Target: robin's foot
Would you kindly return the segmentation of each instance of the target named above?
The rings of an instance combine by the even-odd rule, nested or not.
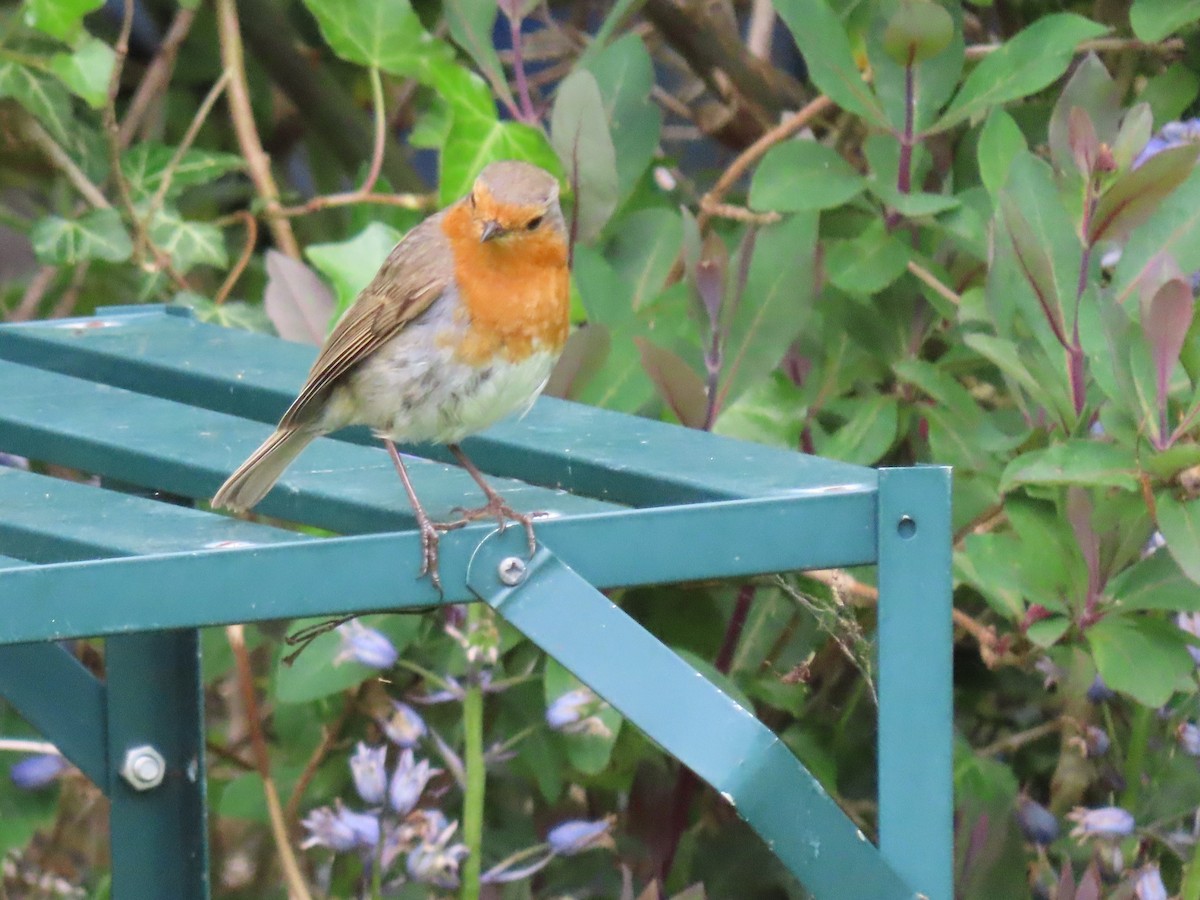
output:
[[[462,518],[451,524],[456,527],[485,518],[496,518],[500,532],[504,531],[510,521],[519,523],[524,527],[531,557],[536,549],[536,538],[532,522],[536,517],[546,515],[546,512],[539,511],[520,513],[507,504],[499,494],[489,494],[487,503],[480,507],[468,509],[456,506],[453,511]]]

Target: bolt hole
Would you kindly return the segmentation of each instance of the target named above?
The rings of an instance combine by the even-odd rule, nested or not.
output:
[[[897,533],[903,539],[910,539],[916,534],[917,528],[917,523],[912,517],[905,515],[900,518],[897,525]]]

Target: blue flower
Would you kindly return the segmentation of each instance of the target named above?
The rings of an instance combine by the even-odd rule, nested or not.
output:
[[[58,778],[69,768],[70,764],[63,756],[55,753],[46,753],[27,756],[10,766],[10,778],[17,787],[26,790],[38,790],[48,786]]]
[[[1107,838],[1116,838],[1125,837],[1132,833],[1135,823],[1132,814],[1119,807],[1106,807],[1091,809],[1077,807],[1066,817],[1077,824],[1070,835],[1082,841],[1090,837]]]
[[[350,758],[349,763],[357,792],[366,803],[376,805],[383,804],[387,788],[386,762],[387,746],[383,745],[373,748],[359,741],[355,752]]]
[[[586,734],[603,737],[612,737],[611,730],[596,713],[607,704],[587,687],[580,687],[567,692],[556,698],[546,710],[546,723],[554,730],[569,734]]]
[[[556,854],[570,856],[598,847],[614,847],[610,832],[613,822],[611,816],[600,820],[591,821],[581,820],[569,820],[554,827],[547,836],[547,842]]]
[[[424,759],[414,765],[414,757],[411,749],[405,749],[402,753],[392,777],[389,788],[389,797],[392,808],[401,815],[406,815],[415,808],[430,779],[435,775],[440,773],[441,769],[432,769],[428,761]]]
[[[1192,637],[1200,637],[1200,613],[1191,613],[1179,612],[1176,617],[1176,625]],[[1196,664],[1200,666],[1200,647],[1189,643],[1186,648]]]
[[[1188,143],[1200,142],[1200,119],[1193,119],[1185,121],[1178,121],[1167,123],[1160,130],[1146,145],[1133,161],[1132,168],[1136,169],[1150,158],[1166,150],[1181,146]]]
[[[425,841],[410,852],[406,861],[406,868],[409,876],[417,881],[448,890],[456,888],[459,882],[458,873],[460,862],[469,855],[469,850],[463,843],[453,844],[449,843],[459,823],[455,822],[449,825],[433,838]]]
[[[354,619],[338,626],[337,630],[342,638],[342,646],[332,662],[337,665],[350,660],[375,669],[389,669],[397,662],[398,652],[390,640],[381,632],[363,625],[359,620]]]
[[[1092,684],[1088,689],[1086,695],[1088,700],[1096,705],[1113,699],[1116,695],[1103,681],[1098,674]]]
[[[1022,797],[1018,799],[1017,820],[1022,832],[1027,840],[1042,847],[1051,844],[1059,835],[1059,824],[1057,819],[1050,811],[1040,804],[1027,797]]]
[[[1168,895],[1159,870],[1158,866],[1151,864],[1144,867],[1140,872],[1135,881],[1135,900],[1168,900]]]
[[[1193,723],[1185,722],[1177,727],[1176,735],[1181,748],[1187,755],[1194,757],[1200,757],[1200,727]]]
[[[312,810],[301,824],[310,832],[301,844],[302,850],[321,845],[337,852],[344,852],[357,849],[374,847],[379,842],[380,824],[377,816],[352,812],[338,802],[335,808],[323,807]]]
[[[389,740],[401,748],[410,748],[416,745],[427,732],[427,728],[421,716],[411,706],[393,699],[392,704],[394,709],[392,715],[385,719],[380,719],[380,724]]]

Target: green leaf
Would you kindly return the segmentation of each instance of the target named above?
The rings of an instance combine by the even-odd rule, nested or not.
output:
[[[1113,291],[1118,303],[1125,303],[1160,253],[1172,255],[1183,272],[1200,270],[1200,167],[1193,167],[1181,185],[1167,196],[1153,216],[1133,233],[1125,247],[1113,278]]]
[[[830,406],[831,410],[842,414],[850,412],[843,423],[836,427],[828,438],[818,442],[816,449],[819,455],[857,464],[868,465],[875,463],[887,452],[895,441],[899,423],[898,402],[895,397],[879,394]]]
[[[563,80],[558,89],[551,118],[551,142],[566,172],[568,182],[575,190],[576,241],[588,243],[599,233],[616,208],[618,197],[618,180],[615,150],[607,122],[602,98],[594,76],[586,70],[577,70]]]
[[[304,703],[346,690],[370,678],[379,676],[379,671],[350,660],[338,664],[334,663],[343,643],[342,635],[336,630],[330,630],[315,638],[297,657],[290,667],[281,660],[293,650],[289,647],[282,645],[275,666],[273,695],[278,702],[286,704]],[[378,614],[358,618],[363,625],[380,631],[388,637],[400,653],[418,636],[422,621],[421,616]],[[328,621],[326,617],[293,620],[289,628],[294,631]]]
[[[910,257],[910,248],[898,237],[888,232],[882,221],[873,221],[856,239],[829,241],[826,250],[825,264],[829,279],[834,285],[850,294],[865,296],[877,294],[897,279],[905,270]]]
[[[816,293],[815,256],[817,239],[818,213],[793,213],[782,221],[760,228],[756,235],[746,284],[741,301],[730,320],[724,346],[724,368],[721,391],[722,405],[776,368],[791,344],[806,326]]]
[[[1129,12],[1130,23],[1136,36],[1141,40],[1150,43],[1157,43],[1185,25],[1191,24],[1200,18],[1200,0],[1135,0]]]
[[[867,30],[867,50],[873,76],[872,84],[894,130],[903,134],[909,110],[908,80],[911,76],[912,92],[912,128],[918,134],[931,123],[958,86],[965,57],[960,4],[939,5],[925,0],[892,0],[892,2],[870,4],[878,9]],[[896,38],[896,32],[891,28],[897,17],[904,14],[905,7],[918,11],[919,17],[939,20],[942,31],[938,39],[946,41],[940,50],[917,62],[907,72],[904,58],[897,59],[888,49],[889,29]]]
[[[683,234],[682,218],[678,212],[664,208],[649,208],[622,217],[621,226],[608,245],[606,254],[616,271],[633,289],[629,307],[636,312],[652,301],[662,290],[679,253]]]
[[[1164,491],[1156,494],[1157,521],[1169,551],[1184,573],[1194,582],[1200,585],[1200,502],[1195,500],[1181,501],[1175,498],[1173,494]]]
[[[75,125],[70,97],[59,82],[17,62],[0,59],[0,98],[11,97],[19,103],[44,126],[48,132],[60,145],[67,146],[73,144],[71,133]]]
[[[1098,37],[1108,31],[1106,27],[1074,14],[1058,13],[1041,17],[985,57],[967,77],[947,111],[930,131],[943,131],[991,107],[1034,94],[1046,87],[1062,75],[1073,60],[1076,46],[1083,41]]]
[[[1192,612],[1200,611],[1200,593],[1197,589],[1197,583],[1186,576],[1173,556],[1165,550],[1159,550],[1125,569],[1109,583],[1106,592],[1123,611],[1158,610]]]
[[[453,119],[441,156],[440,200],[444,206],[468,194],[476,177],[489,162],[506,159],[520,159],[543,167],[556,174],[561,173],[561,164],[543,132],[524,123],[499,121],[489,89],[479,76],[457,67],[453,67],[438,75],[437,82],[439,93],[453,108]]]
[[[1027,149],[1025,138],[1011,116],[1000,107],[995,107],[988,116],[981,131],[977,150],[978,162],[981,179],[988,192],[994,197],[1005,185],[1013,159],[1022,151]]]
[[[1163,200],[1186,180],[1193,170],[1200,153],[1200,145],[1187,144],[1157,153],[1136,169],[1121,175],[1100,197],[1090,221],[1087,238],[1092,245],[1101,240],[1120,240],[1128,236],[1131,231],[1147,221],[1158,209]]]
[[[122,223],[120,215],[113,209],[97,209],[74,219],[52,216],[39,220],[30,231],[30,239],[40,262],[49,265],[74,265],[84,260],[99,259],[111,262],[122,262],[130,258],[132,251],[132,242]]]
[[[867,182],[837,152],[812,140],[792,140],[772,147],[761,160],[752,177],[749,199],[750,206],[756,210],[785,212],[829,209],[842,205],[862,191]]]
[[[1084,439],[1070,439],[1046,448],[1025,453],[1015,458],[1005,470],[999,487],[1004,494],[1021,484],[1052,485],[1075,485],[1095,487],[1114,487],[1130,491],[1138,490],[1137,466],[1134,454],[1130,448]]]
[[[573,733],[560,732],[568,759],[572,765],[582,773],[592,775],[602,772],[608,765],[624,719],[618,711],[598,697],[594,710],[584,710],[592,720],[592,727]],[[553,658],[547,658],[543,679],[547,708],[560,697],[572,691],[585,688],[584,684]]]
[[[580,64],[595,76],[603,101],[612,141],[616,150],[616,163],[620,198],[628,197],[656,155],[660,140],[662,125],[662,111],[650,98],[655,79],[652,60],[641,38],[635,34],[627,34],[594,56],[590,55]]]
[[[115,53],[108,44],[89,36],[83,40],[72,53],[55,53],[50,60],[50,69],[68,89],[83,99],[92,107],[98,109],[103,108],[106,102],[109,82],[115,60]]]
[[[494,87],[502,93],[501,99],[511,105],[515,105],[505,71],[493,42],[493,31],[498,11],[497,3],[477,0],[447,0],[442,4],[447,26],[454,42],[464,49]]]
[[[1151,618],[1109,615],[1087,629],[1086,636],[1100,675],[1110,688],[1127,694],[1143,705],[1156,709],[1166,703],[1184,680],[1188,678],[1195,665],[1189,653],[1181,631],[1170,623]]]
[[[104,0],[27,0],[24,4],[24,19],[25,23],[61,40],[66,40],[74,36],[80,29],[84,16],[103,5]]]
[[[1174,63],[1166,69],[1148,80],[1138,99],[1151,107],[1154,121],[1160,124],[1179,119],[1200,93],[1200,75],[1181,63]]]
[[[185,273],[196,265],[205,264],[223,268],[229,264],[223,234],[217,226],[207,223],[184,219],[178,211],[170,207],[165,207],[157,212],[148,228],[149,239],[170,256],[173,264],[181,273]]]
[[[961,203],[958,197],[951,195],[920,192],[901,193],[893,184],[873,178],[869,183],[871,192],[880,198],[887,206],[910,219],[927,218],[959,207]]]
[[[1010,621],[1019,621],[1025,612],[1026,606],[1021,584],[1012,577],[1016,539],[1011,533],[994,534],[971,534],[965,538],[962,551],[954,554],[955,577],[975,587],[994,610]]]
[[[373,223],[351,239],[339,242],[309,245],[305,250],[306,257],[332,284],[338,301],[337,308],[339,313],[347,308],[372,279],[387,256],[404,235],[383,223]]]
[[[999,198],[1005,231],[1014,249],[1020,270],[1032,291],[1047,322],[1058,335],[1065,335],[1064,315],[1051,250],[1021,211],[1021,207],[1010,193],[1005,192]]]
[[[197,321],[264,334],[275,334],[271,324],[262,305],[230,300],[218,304],[208,297],[189,292],[180,292],[170,299],[171,305],[185,307],[191,311],[193,318]]]
[[[721,409],[714,428],[715,433],[773,446],[797,449],[806,409],[802,392],[791,380],[781,373],[777,373],[749,388],[731,403]]]
[[[1122,89],[1113,79],[1105,66],[1094,53],[1088,53],[1079,63],[1068,80],[1055,104],[1048,128],[1048,142],[1053,163],[1060,172],[1071,172],[1076,168],[1069,138],[1070,113],[1077,106],[1087,113],[1100,141],[1112,147],[1123,112]]]
[[[154,142],[139,142],[122,154],[120,163],[122,172],[127,180],[135,200],[151,197],[160,187],[176,148]],[[227,173],[245,168],[244,158],[235,154],[189,148],[173,171],[167,194],[167,200],[176,197],[189,187],[208,184]]]
[[[452,60],[453,52],[447,44],[431,36],[424,28],[408,0],[305,0],[305,4],[316,19],[323,35],[334,52],[344,59],[365,66],[375,67],[396,75],[429,79],[432,67]]]
[[[775,9],[791,31],[807,65],[809,77],[818,88],[840,107],[878,126],[886,125],[887,119],[880,102],[864,79],[856,63],[846,30],[826,0],[775,0]]]

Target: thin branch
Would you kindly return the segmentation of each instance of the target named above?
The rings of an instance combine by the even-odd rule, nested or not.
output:
[[[262,728],[250,661],[244,638],[244,625],[237,624],[226,626],[226,635],[235,659],[237,680],[241,692],[246,720],[256,766],[262,779],[272,834],[290,896],[294,900],[311,900],[311,896],[305,883],[291,846],[277,790],[271,775],[269,754]]]
[[[284,819],[289,829],[294,828],[299,819],[299,808],[305,793],[321,764],[338,740],[355,707],[356,692],[352,691],[346,694],[342,710],[337,719],[330,725],[323,729],[322,738],[308,759],[304,768],[296,782],[284,812]]]
[[[822,94],[768,131],[743,151],[725,171],[701,201],[701,211],[698,217],[698,224],[702,230],[712,216],[705,212],[705,206],[717,206],[728,192],[752,166],[760,160],[770,148],[794,135],[809,124],[816,116],[833,107],[832,101]]]
[[[1061,730],[1067,722],[1064,718],[1057,718],[1033,727],[1024,731],[1008,735],[976,750],[977,754],[981,756],[991,756],[1014,750]]]
[[[244,209],[234,213],[246,227],[246,237],[241,255],[232,268],[214,298],[214,304],[218,306],[224,303],[230,293],[251,259],[257,243],[258,231],[257,221],[253,215]]]
[[[237,138],[257,192],[264,202],[267,221],[275,242],[281,251],[298,260],[301,255],[299,245],[286,218],[279,215],[280,194],[271,171],[270,160],[263,148],[253,117],[245,71],[243,49],[235,0],[216,0],[218,31],[223,65],[231,75],[227,99]]]
[[[518,101],[520,105],[520,120],[528,124],[536,125],[540,118],[533,106],[526,74],[522,47],[523,37],[521,29],[522,19],[518,10],[514,10],[509,16],[514,78]]]
[[[1184,41],[1179,38],[1170,38],[1161,42],[1148,42],[1132,38],[1108,37],[1084,41],[1076,46],[1075,53],[1119,51],[1130,50],[1151,52],[1159,55],[1168,56],[1180,53],[1184,50]],[[1002,43],[970,45],[965,50],[966,60],[971,61],[982,59],[1004,46]]]
[[[52,285],[58,272],[58,267],[46,265],[40,268],[31,278],[17,306],[7,317],[8,321],[16,322],[29,321],[35,317],[42,300]]]
[[[111,208],[111,205],[100,189],[95,185],[45,129],[35,119],[27,118],[24,125],[24,134],[44,152],[49,161],[68,178],[72,185],[93,208],[100,209]]]
[[[368,70],[372,93],[374,124],[374,141],[369,171],[359,192],[366,194],[372,191],[381,171],[386,142],[388,120],[384,100],[381,75],[377,67],[373,66]]]
[[[961,296],[946,285],[930,271],[914,261],[910,260],[907,265],[908,271],[936,293],[956,306],[961,305]]]
[[[129,104],[119,129],[119,141],[122,146],[127,147],[155,101],[169,84],[180,46],[190,31],[196,15],[195,9],[181,8],[177,12],[164,37],[156,55],[148,67]]]
[[[76,265],[67,288],[52,308],[50,315],[51,319],[64,318],[75,312],[75,307],[91,264],[91,260],[83,260]]]
[[[176,171],[187,153],[216,102],[230,81],[230,73],[227,69],[212,86],[204,99],[198,107],[188,128],[163,171],[162,179],[150,202],[144,220],[147,224],[152,221],[164,202]]]

